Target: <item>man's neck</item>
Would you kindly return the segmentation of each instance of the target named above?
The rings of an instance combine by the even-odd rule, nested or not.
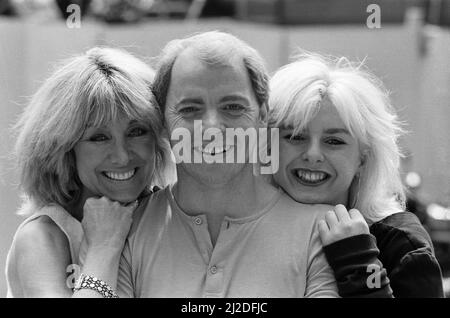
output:
[[[210,182],[200,182],[187,174],[180,171],[178,181],[173,190],[174,197],[185,213],[192,215],[204,214],[207,216],[240,218],[249,216],[259,211],[268,204],[277,191],[275,187],[270,184],[261,176],[254,176],[251,169],[243,169],[243,171],[234,178],[225,183],[215,182],[211,180]]]
[[[227,182],[220,183],[220,181],[201,182],[189,175],[180,171],[177,184],[173,187],[173,192],[175,199],[184,212],[190,215],[204,214],[207,218],[208,228],[212,244],[214,247],[219,236],[221,225],[225,216],[232,218],[241,218],[253,215],[257,213],[267,206],[278,190],[264,178],[260,176],[254,176],[252,168],[249,169],[244,169],[238,174]]]

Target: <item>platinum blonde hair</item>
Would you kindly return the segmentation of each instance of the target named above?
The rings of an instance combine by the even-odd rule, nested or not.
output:
[[[178,39],[170,41],[164,48],[157,61],[157,72],[153,87],[154,94],[164,114],[166,99],[170,84],[172,68],[178,56],[187,49],[192,49],[200,60],[210,65],[229,65],[232,63],[243,63],[249,75],[250,81],[257,100],[260,107],[266,104],[268,98],[269,88],[269,76],[264,61],[258,52],[243,41],[232,35],[227,33],[216,31],[212,31],[197,34],[183,39]]]
[[[281,68],[275,73],[270,82],[271,94],[269,100],[269,124],[273,127],[293,127],[295,135],[304,130],[319,111],[323,99],[327,96],[338,112],[346,127],[354,138],[358,140],[364,164],[360,173],[355,179],[350,189],[349,208],[356,208],[361,211],[369,222],[374,222],[394,213],[399,212],[405,208],[405,196],[399,170],[401,153],[398,144],[398,139],[402,132],[401,124],[391,104],[388,93],[379,79],[363,68],[362,64],[353,64],[345,58],[336,59],[308,53],[297,56],[295,61]]]
[[[82,185],[77,174],[73,148],[80,139],[88,125],[99,126],[109,123],[122,115],[139,122],[149,129],[156,142],[156,166],[153,182],[162,186],[170,147],[163,126],[162,116],[150,88],[154,78],[154,71],[145,63],[123,50],[97,47],[89,50],[84,54],[67,60],[43,83],[24,110],[13,130],[18,133],[14,151],[17,161],[21,187],[26,199],[21,214],[29,213],[26,207],[41,207],[52,204],[58,204],[64,207],[78,200]]]

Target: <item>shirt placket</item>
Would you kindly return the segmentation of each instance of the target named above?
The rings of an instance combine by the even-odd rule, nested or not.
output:
[[[210,297],[225,297],[225,273],[227,262],[227,257],[228,255],[225,250],[231,240],[233,240],[233,234],[230,228],[230,222],[225,220],[224,220],[221,226],[220,235],[219,233],[218,239],[214,248],[212,251],[211,257],[209,262],[206,275],[204,292],[203,296],[207,298]]]
[[[206,218],[204,215],[199,215],[191,218],[191,222],[197,242],[198,247],[204,261],[205,280],[202,296],[207,298],[212,297],[224,297],[224,277],[226,262],[226,258],[228,254],[226,250],[233,238],[233,230],[232,232],[230,221],[226,220],[223,221],[216,245],[213,248]]]
[[[206,218],[204,215],[197,215],[199,216],[192,217],[191,220],[192,225],[194,234],[196,238],[197,244],[205,265],[209,264],[211,258],[212,250],[212,246],[209,234],[208,229]]]

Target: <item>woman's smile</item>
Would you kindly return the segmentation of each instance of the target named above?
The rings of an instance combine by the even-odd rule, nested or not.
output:
[[[135,175],[137,171],[138,167],[133,169],[125,172],[105,171],[101,173],[107,178],[114,181],[121,181],[119,182],[127,181],[131,180]]]
[[[331,175],[327,173],[322,171],[305,169],[299,168],[301,169],[296,169],[292,170],[292,173],[299,183],[306,186],[319,186],[323,184],[328,181],[331,177]]]

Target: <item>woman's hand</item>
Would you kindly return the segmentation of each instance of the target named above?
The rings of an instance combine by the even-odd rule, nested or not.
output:
[[[132,222],[132,215],[137,206],[137,202],[124,206],[117,202],[114,202],[105,197],[100,198],[90,198],[86,200],[84,207],[84,213],[82,224],[84,235],[79,257],[82,265],[82,273],[93,276],[103,281],[114,290],[116,289],[119,263],[121,253],[126,241]],[[89,289],[82,289],[74,292],[74,297],[91,298],[101,298],[101,294]]]
[[[361,213],[356,209],[352,209],[348,212],[344,205],[340,204],[334,207],[334,211],[328,211],[325,216],[325,220],[320,220],[318,223],[318,228],[321,239],[324,246],[329,245],[337,241],[353,236],[364,234],[369,234],[369,227]]]
[[[112,201],[105,197],[99,198],[90,198],[86,200],[84,207],[84,214],[82,222],[86,242],[89,248],[116,248],[122,250],[125,241],[130,229],[132,222],[132,216],[133,212],[137,206],[137,202],[126,206],[124,206],[117,202]]]

